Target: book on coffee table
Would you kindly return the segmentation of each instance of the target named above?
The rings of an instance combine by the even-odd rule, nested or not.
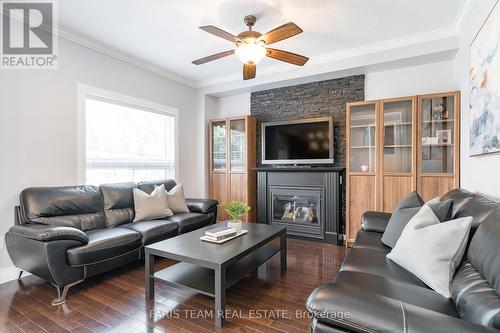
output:
[[[224,236],[231,234],[231,235],[235,235],[236,233],[236,229],[232,228],[229,228],[226,226],[216,228],[207,230],[206,232],[205,230],[205,235],[211,237],[216,238]]]
[[[234,234],[230,234],[232,235],[219,240],[217,240],[213,237],[210,236],[206,234],[205,235],[200,237],[200,241],[201,240],[218,244],[221,244],[225,242],[240,236],[245,234],[249,231],[247,230],[241,230],[241,232],[239,233],[234,232]]]

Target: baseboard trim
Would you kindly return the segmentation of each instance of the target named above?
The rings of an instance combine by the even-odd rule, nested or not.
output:
[[[0,270],[0,284],[2,284],[17,279],[20,271],[17,267],[13,266]],[[26,272],[22,274],[24,275],[22,276],[26,276],[31,275],[31,273]]]

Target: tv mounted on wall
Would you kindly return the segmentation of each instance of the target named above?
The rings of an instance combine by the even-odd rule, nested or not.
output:
[[[333,117],[320,117],[314,118],[289,121],[272,122],[262,123],[262,164],[333,164]]]

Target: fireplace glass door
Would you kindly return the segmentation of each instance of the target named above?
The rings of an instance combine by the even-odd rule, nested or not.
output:
[[[322,188],[306,187],[297,187],[271,186],[270,191],[270,209],[269,213],[273,224],[287,225],[287,233],[292,234],[313,237],[322,236]]]
[[[284,222],[308,224],[318,224],[319,197],[304,195],[283,195],[275,195],[273,198],[273,219]]]

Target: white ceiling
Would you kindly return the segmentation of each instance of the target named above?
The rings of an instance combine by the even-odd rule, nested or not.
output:
[[[305,31],[301,34],[277,43],[272,46],[310,57],[312,62],[326,56],[384,42],[440,32],[453,27],[463,14],[465,0],[259,0],[79,0],[59,1],[59,20],[62,31],[80,40],[89,39],[92,43],[157,69],[193,86],[198,86],[218,78],[241,75],[242,65],[236,57],[232,56],[199,66],[192,65],[191,60],[233,48],[232,43],[197,29],[202,25],[214,25],[236,35],[244,29],[243,17],[248,14],[256,15],[258,19],[254,29],[262,33],[292,20]],[[257,73],[276,67],[286,69],[295,67],[266,57],[257,67]]]

